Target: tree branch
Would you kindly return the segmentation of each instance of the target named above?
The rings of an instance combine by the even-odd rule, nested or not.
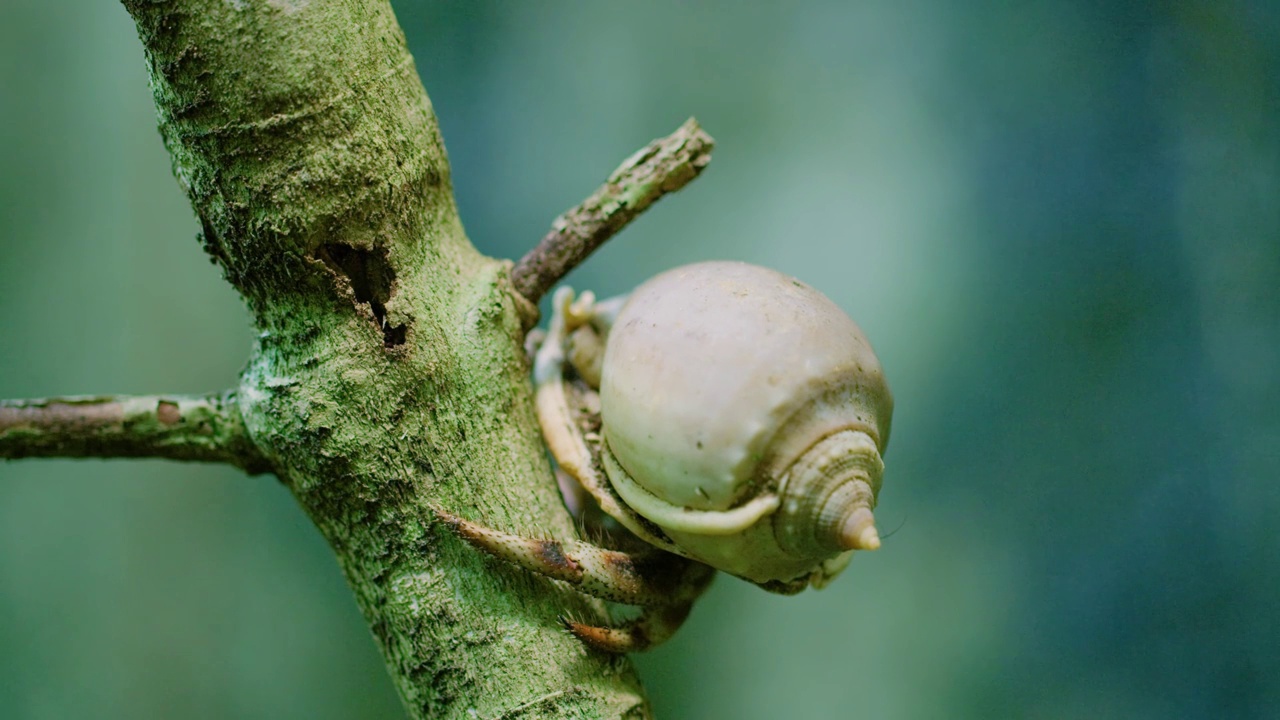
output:
[[[149,458],[228,463],[254,475],[271,471],[270,464],[248,437],[234,392],[203,396],[120,396],[72,397],[26,400],[0,400],[0,458],[13,459],[44,457]]]
[[[519,295],[511,287],[509,262],[481,255],[467,239],[454,202],[449,166],[436,119],[388,0],[329,2],[123,1],[139,29],[164,140],[176,174],[200,220],[205,248],[246,301],[258,333],[241,380],[237,399],[247,432],[334,551],[411,717],[465,719],[473,717],[648,717],[649,710],[635,672],[625,660],[590,652],[559,623],[561,615],[604,618],[605,605],[496,563],[439,526],[430,510],[434,504],[503,530],[571,537],[575,527],[557,491],[535,417]],[[630,210],[657,197],[639,181],[625,199]],[[655,174],[648,185],[670,185]]]
[[[512,285],[523,297],[535,304],[551,287],[636,217],[664,195],[679,190],[700,174],[710,161],[714,140],[704,132],[693,117],[669,136],[655,140],[623,162],[597,191],[579,205],[556,218],[550,232],[512,268]]]

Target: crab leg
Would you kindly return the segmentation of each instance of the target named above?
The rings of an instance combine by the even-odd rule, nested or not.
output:
[[[438,518],[457,535],[483,551],[528,570],[569,583],[589,595],[616,602],[642,606],[670,606],[690,603],[706,589],[714,572],[709,566],[661,551],[629,553],[605,549],[584,542],[535,539],[491,529],[437,509]]]
[[[569,407],[565,375],[564,339],[571,323],[581,326],[591,311],[573,303],[573,290],[561,287],[553,296],[553,313],[548,334],[535,356],[534,379],[536,390],[536,411],[544,438],[558,465],[596,499],[604,512],[614,518],[636,536],[670,553],[677,552],[675,546],[658,528],[623,504],[605,478],[577,421],[577,416]]]
[[[692,600],[681,604],[655,608],[647,608],[635,621],[620,627],[608,627],[583,624],[567,619],[562,620],[569,631],[589,645],[600,651],[617,654],[643,651],[662,643],[674,634],[688,617],[692,607]]]

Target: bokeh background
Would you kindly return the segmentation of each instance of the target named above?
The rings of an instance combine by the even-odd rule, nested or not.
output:
[[[473,241],[488,254],[516,257],[633,150],[695,114],[719,142],[711,169],[685,191],[660,203],[571,277],[575,285],[614,294],[680,262],[733,257],[783,269],[822,289],[860,322],[879,352],[898,402],[879,517],[894,534],[827,590],[784,599],[723,576],[674,641],[636,660],[661,718],[1272,718],[1280,716],[1280,53],[1280,6],[1260,0],[1051,3],[895,1],[569,3],[402,2],[395,5],[444,129],[462,213]],[[400,718],[401,711],[367,630],[323,541],[279,484],[226,469],[157,462],[27,461],[0,464],[0,718]],[[159,141],[138,39],[124,10],[101,0],[0,2],[0,398],[108,392],[198,392],[232,385],[250,346],[247,313],[196,244],[197,227]]]

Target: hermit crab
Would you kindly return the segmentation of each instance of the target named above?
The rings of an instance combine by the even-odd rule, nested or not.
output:
[[[567,621],[568,628],[590,645],[610,653],[642,650],[666,639],[681,624],[717,569],[738,576],[771,592],[794,594],[809,586],[822,587],[845,568],[855,550],[876,550],[881,543],[874,521],[893,403],[878,361],[862,332],[841,309],[814,288],[781,273],[740,262],[707,262],[676,268],[650,279],[628,296],[600,302],[562,287],[554,296],[551,326],[534,359],[537,410],[544,437],[561,471],[571,477],[610,520],[641,541],[637,549],[609,549],[578,540],[534,540],[488,528],[443,512],[440,516],[455,532],[483,550],[536,573],[569,582],[588,594],[643,609],[637,620],[614,628]],[[576,510],[575,487],[568,487],[566,502]]]

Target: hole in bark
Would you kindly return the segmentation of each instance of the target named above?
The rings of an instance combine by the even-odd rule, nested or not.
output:
[[[322,245],[316,252],[316,257],[333,271],[347,277],[357,302],[368,305],[376,323],[384,336],[384,345],[389,348],[404,344],[408,329],[405,324],[391,325],[386,321],[386,304],[394,293],[395,273],[387,261],[387,252],[385,248],[378,248],[372,251],[336,243]]]

